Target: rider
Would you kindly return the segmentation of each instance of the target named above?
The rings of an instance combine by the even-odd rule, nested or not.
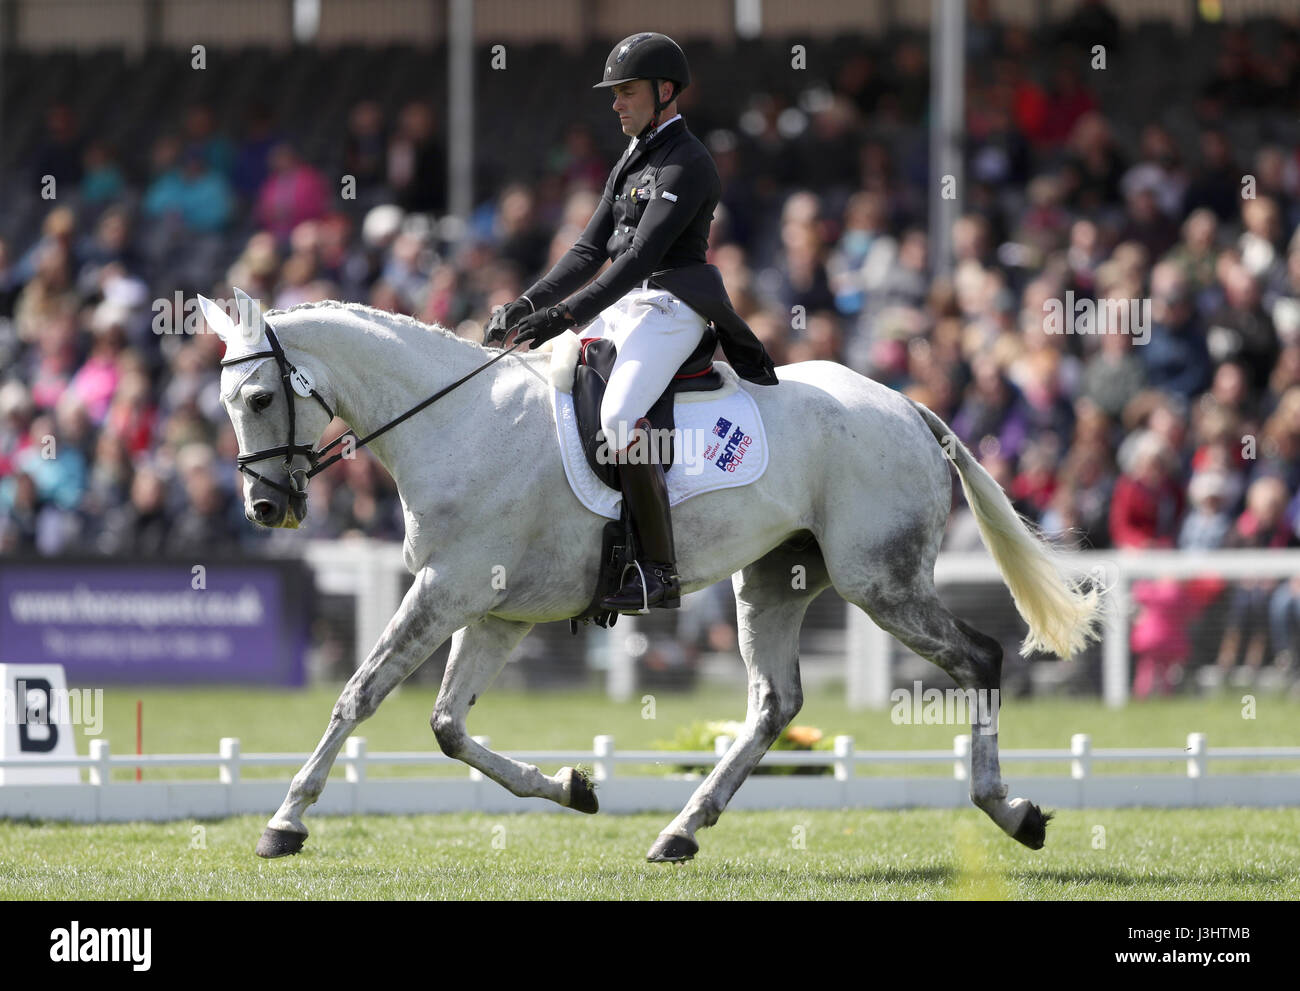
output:
[[[519,340],[531,340],[534,347],[567,329],[592,322],[617,344],[617,354],[601,407],[601,428],[618,465],[620,482],[643,556],[618,592],[601,599],[602,609],[637,612],[648,606],[676,607],[681,596],[663,465],[643,456],[646,446],[628,456],[650,424],[645,415],[701,340],[709,320],[713,320],[727,357],[742,378],[765,385],[778,382],[769,356],[730,305],[717,268],[706,263],[709,229],[721,188],[716,168],[705,146],[688,130],[675,104],[691,78],[681,47],[661,33],[638,33],[616,44],[605,62],[603,79],[592,88],[611,87],[623,132],[632,139],[607,181],[602,198],[581,237],[554,267],[515,301],[494,312],[485,337],[488,343],[502,342],[517,323]],[[613,264],[589,284],[608,256]]]

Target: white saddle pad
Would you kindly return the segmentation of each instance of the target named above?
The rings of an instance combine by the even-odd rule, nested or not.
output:
[[[717,361],[714,366],[725,380],[721,389],[702,393],[678,393],[674,408],[674,464],[665,474],[670,505],[676,505],[694,496],[719,489],[743,486],[761,478],[769,460],[764,428],[755,402],[740,385],[740,378],[731,366]],[[604,484],[589,466],[581,443],[571,389],[580,343],[575,334],[568,332],[556,338],[552,351],[552,395],[560,450],[567,478],[576,496],[590,511],[611,519],[619,519],[622,494]]]

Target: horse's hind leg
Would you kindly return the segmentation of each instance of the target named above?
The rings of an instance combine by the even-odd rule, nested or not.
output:
[[[697,850],[696,830],[714,825],[727,804],[803,704],[798,664],[799,633],[808,604],[830,583],[816,545],[800,550],[786,543],[732,577],[737,603],[739,643],[748,674],[748,706],[743,729],[680,813],[658,837],[646,857],[651,862],[674,862],[692,858]]]
[[[474,741],[467,732],[466,721],[470,709],[499,673],[511,651],[532,628],[533,623],[513,622],[491,616],[486,616],[456,633],[444,679],[430,721],[442,752],[470,765],[520,797],[541,797],[580,811],[593,813],[597,811],[596,797],[587,780],[569,767],[561,769],[555,777],[546,776],[537,767],[505,757]]]
[[[918,577],[909,590],[901,593],[893,589],[866,597],[847,597],[863,608],[883,628],[921,656],[942,667],[967,694],[972,722],[972,760],[970,794],[973,803],[987,814],[1003,831],[1031,849],[1040,849],[1044,843],[1048,816],[1027,799],[1006,800],[1008,789],[1001,781],[997,738],[1002,649],[996,641],[953,616],[941,604],[931,583]]]

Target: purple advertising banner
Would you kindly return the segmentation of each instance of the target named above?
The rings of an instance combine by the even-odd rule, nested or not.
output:
[[[146,683],[247,683],[301,686],[304,682],[308,619],[302,594],[311,574],[294,562],[211,563],[198,574],[191,563],[96,561],[0,561],[0,663],[55,663],[63,665],[70,683],[119,682]]]

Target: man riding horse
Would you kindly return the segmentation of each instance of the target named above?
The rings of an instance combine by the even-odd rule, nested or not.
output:
[[[599,88],[613,88],[613,108],[631,142],[609,176],[598,207],[580,238],[546,275],[513,302],[494,311],[486,333],[487,344],[502,344],[511,329],[518,327],[516,342],[529,339],[534,347],[568,329],[592,323],[593,335],[614,340],[618,351],[599,412],[605,443],[617,463],[621,487],[643,557],[619,591],[602,599],[601,607],[613,612],[639,612],[653,606],[672,608],[680,603],[680,587],[664,469],[656,457],[647,457],[649,421],[644,417],[713,322],[726,356],[741,377],[759,384],[778,384],[773,364],[761,344],[732,308],[717,268],[706,262],[710,224],[722,190],[716,167],[704,145],[686,127],[675,102],[691,78],[681,47],[663,34],[640,33],[624,39],[608,54]],[[613,264],[588,284],[608,256]]]

